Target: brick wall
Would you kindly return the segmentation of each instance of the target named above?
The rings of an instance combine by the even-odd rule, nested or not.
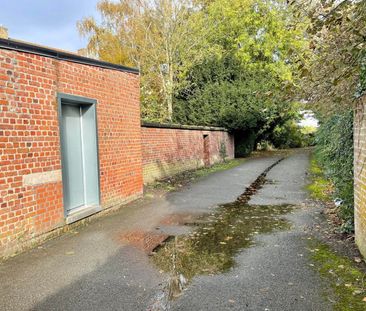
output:
[[[137,74],[61,60],[54,58],[0,48],[0,225],[0,255],[15,249],[23,242],[43,233],[64,225],[64,216],[61,174],[60,138],[59,133],[58,110],[56,97],[58,92],[96,99],[97,103],[101,202],[103,208],[107,208],[135,198],[142,194],[141,141],[139,95],[139,78]]]
[[[366,257],[366,164],[366,99],[365,97],[357,103],[355,112],[354,129],[354,158],[355,202],[355,236],[356,242],[362,254]]]
[[[234,157],[234,137],[224,130],[209,130],[197,127],[193,129],[171,128],[152,127],[142,126],[143,176],[145,185],[157,179],[172,175],[185,170],[198,168],[208,164],[213,164],[222,160],[220,153],[220,146],[223,142],[226,147],[227,158],[230,159]],[[208,162],[205,164],[204,143],[204,135],[207,135],[208,155]]]

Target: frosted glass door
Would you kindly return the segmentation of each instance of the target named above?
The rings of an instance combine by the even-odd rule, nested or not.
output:
[[[81,109],[79,105],[72,105],[62,104],[62,146],[63,160],[62,164],[63,174],[64,205],[66,212],[79,207],[85,205],[85,195],[83,157],[81,118]]]

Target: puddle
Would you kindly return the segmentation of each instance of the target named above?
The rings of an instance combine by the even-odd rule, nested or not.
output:
[[[179,295],[179,293],[185,284],[180,284],[191,280],[195,275],[211,274],[215,274],[227,271],[235,265],[235,256],[240,250],[254,245],[256,234],[267,233],[279,230],[289,229],[292,225],[282,216],[291,212],[294,207],[289,205],[277,206],[250,206],[244,203],[238,201],[233,203],[223,205],[219,207],[216,213],[204,218],[208,222],[196,222],[197,229],[189,235],[174,237],[155,250],[152,259],[159,269],[172,275],[172,281],[179,284],[175,284],[171,296]]]
[[[154,250],[152,259],[156,266],[162,271],[169,273],[170,278],[167,290],[169,300],[179,296],[189,281],[197,275],[208,275],[226,272],[235,266],[235,256],[243,249],[251,246],[256,242],[255,235],[288,229],[292,226],[283,216],[291,212],[295,206],[286,205],[264,206],[248,205],[249,200],[266,182],[266,175],[273,167],[283,160],[282,158],[269,167],[239,196],[235,202],[221,205],[213,214],[198,217],[190,223],[195,225],[196,229],[188,235],[172,237]]]

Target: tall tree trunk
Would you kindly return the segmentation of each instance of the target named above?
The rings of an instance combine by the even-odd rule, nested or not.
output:
[[[173,89],[174,89],[173,85],[174,81],[173,82],[174,76],[173,67],[171,63],[170,62],[169,66],[167,86],[167,102],[168,114],[168,118],[169,122],[172,122],[173,116]]]

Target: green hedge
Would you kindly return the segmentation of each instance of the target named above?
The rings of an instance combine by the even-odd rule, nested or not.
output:
[[[324,169],[326,176],[332,180],[335,189],[333,197],[342,199],[344,202],[339,209],[339,216],[345,221],[342,227],[344,231],[353,231],[354,204],[353,197],[354,193],[353,184],[353,111],[351,110],[344,113],[330,117],[322,122],[315,139],[317,145],[315,155],[317,160]]]

